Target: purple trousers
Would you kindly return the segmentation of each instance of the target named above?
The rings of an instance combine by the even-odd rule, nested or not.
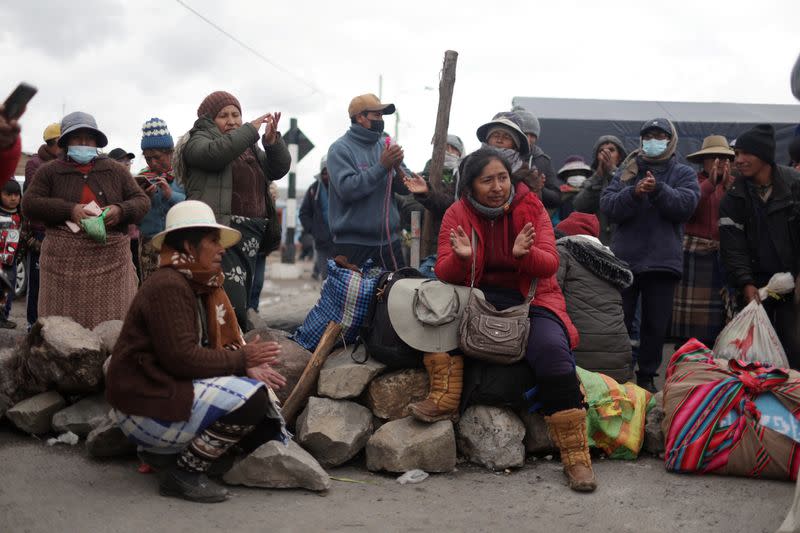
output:
[[[526,359],[536,375],[537,379],[574,373],[575,367],[575,359],[564,327],[557,318],[548,311],[532,308],[530,321],[531,327],[526,352]]]

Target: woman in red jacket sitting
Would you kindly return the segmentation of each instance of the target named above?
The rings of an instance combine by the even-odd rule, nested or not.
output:
[[[439,254],[435,269],[438,279],[455,284],[469,285],[474,254],[476,267],[474,284],[483,291],[487,300],[500,309],[523,303],[533,278],[538,278],[536,293],[530,309],[531,333],[527,347],[526,359],[536,374],[538,393],[550,434],[559,448],[570,488],[580,491],[590,491],[596,488],[586,436],[586,414],[578,380],[575,371],[575,360],[571,348],[578,343],[578,334],[567,313],[564,299],[556,279],[559,257],[550,220],[541,200],[522,182],[512,185],[510,165],[493,151],[481,149],[468,156],[461,164],[460,199],[448,209],[443,220],[439,237]],[[477,237],[476,249],[471,246],[471,235],[474,229]]]

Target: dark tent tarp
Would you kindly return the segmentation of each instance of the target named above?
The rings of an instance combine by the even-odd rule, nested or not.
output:
[[[538,144],[552,158],[553,166],[557,171],[567,156],[575,154],[584,156],[589,164],[592,159],[592,147],[599,136],[609,134],[619,136],[628,151],[637,147],[639,140],[639,129],[644,122],[652,118],[668,117],[675,125],[679,135],[678,156],[685,161],[685,155],[700,149],[704,137],[714,134],[723,135],[730,141],[756,124],[769,123],[775,127],[777,144],[776,159],[779,164],[788,163],[788,145],[800,120],[800,105],[636,101],[515,97],[511,104],[523,107],[539,118],[542,131]]]

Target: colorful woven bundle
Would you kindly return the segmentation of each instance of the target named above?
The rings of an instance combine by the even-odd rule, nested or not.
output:
[[[800,461],[800,450],[797,442],[800,438],[800,373],[759,363],[736,360],[714,360],[711,350],[693,338],[673,355],[668,366],[664,395],[665,418],[663,425],[666,438],[666,469],[678,472],[711,473],[796,480]]]

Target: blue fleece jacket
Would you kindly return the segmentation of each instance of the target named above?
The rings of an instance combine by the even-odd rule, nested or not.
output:
[[[166,215],[169,209],[176,204],[185,200],[186,196],[183,188],[173,179],[170,183],[172,193],[169,201],[165,198],[160,188],[157,188],[153,196],[150,197],[151,203],[151,208],[142,220],[140,224],[140,230],[141,234],[144,239],[150,239],[156,234],[164,230]],[[147,169],[141,173],[145,176],[156,176]]]
[[[673,155],[665,164],[651,164],[638,157],[639,173],[624,184],[620,179],[623,169],[619,168],[609,185],[603,192],[600,201],[600,210],[607,215],[610,222],[618,224],[612,239],[611,248],[617,257],[627,262],[634,274],[653,271],[671,272],[680,277],[682,273],[683,253],[682,245],[684,225],[692,215],[699,201],[700,194],[696,173],[691,167],[677,162]],[[656,189],[651,193],[638,196],[634,193],[636,183],[644,178],[648,169],[656,178]]]
[[[380,163],[380,157],[385,147],[384,135],[367,129],[357,124],[352,124],[349,130],[331,145],[328,152],[327,165],[330,178],[329,225],[334,243],[340,243],[374,247],[387,244],[400,238],[400,214],[393,197],[389,202],[389,238],[386,234],[384,205],[386,194],[388,172]],[[395,178],[392,184],[392,192],[404,195],[409,192],[399,179]],[[410,171],[403,165],[403,171],[410,175]]]

